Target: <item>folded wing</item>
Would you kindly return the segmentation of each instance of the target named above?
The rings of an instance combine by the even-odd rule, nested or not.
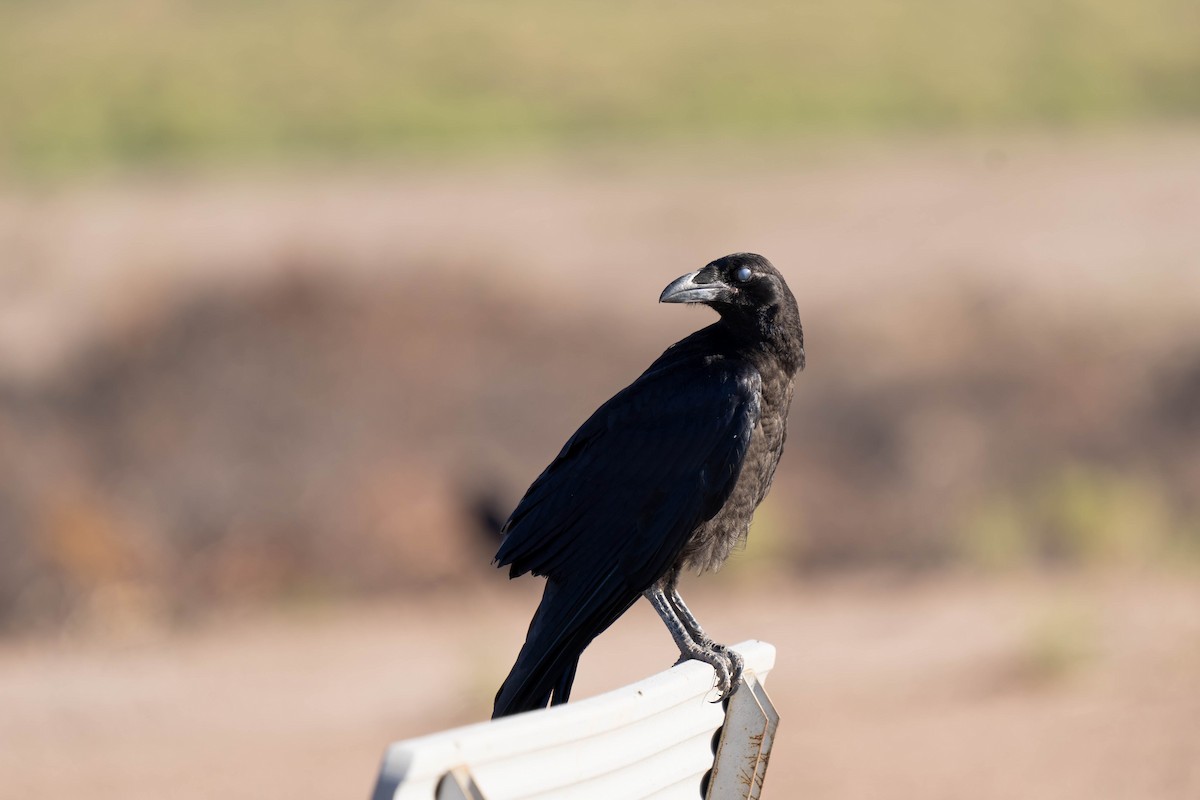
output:
[[[749,366],[719,360],[704,364],[687,362],[654,367],[598,409],[573,436],[528,491],[503,528],[507,534],[495,559],[500,566],[509,565],[512,577],[529,571],[562,582],[610,583],[619,576],[627,591],[641,592],[667,571],[697,527],[718,512],[735,485],[760,412],[761,376]]]

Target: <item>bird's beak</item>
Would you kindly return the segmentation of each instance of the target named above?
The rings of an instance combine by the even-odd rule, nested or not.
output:
[[[668,285],[663,291],[659,298],[659,303],[703,303],[721,299],[728,296],[729,287],[721,281],[709,282],[698,282],[697,277],[702,270],[698,270],[680,277]]]

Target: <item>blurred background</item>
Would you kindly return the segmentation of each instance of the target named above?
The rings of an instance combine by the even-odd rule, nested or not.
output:
[[[711,320],[711,311],[655,305],[665,283],[729,251],[761,251],[786,274],[805,319],[809,368],[799,378],[786,455],[744,553],[683,592],[718,641],[764,638],[780,648],[769,686],[783,717],[768,797],[1200,798],[1200,5],[1176,0],[1017,0],[1010,2],[645,3],[49,0],[0,3],[0,774],[18,797],[365,797],[386,742],[486,718],[542,587],[490,568],[500,521],[577,425],[672,342]],[[638,606],[584,654],[576,696],[613,688],[671,665],[675,648],[653,613]]]

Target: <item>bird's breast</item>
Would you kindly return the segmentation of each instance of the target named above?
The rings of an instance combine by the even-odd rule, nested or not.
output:
[[[745,541],[756,508],[769,491],[785,443],[787,414],[792,395],[792,385],[790,380],[784,384],[772,386],[764,382],[761,415],[755,427],[733,491],[719,512],[699,528],[691,538],[681,556],[681,566],[700,571],[716,569],[728,558],[731,552]]]

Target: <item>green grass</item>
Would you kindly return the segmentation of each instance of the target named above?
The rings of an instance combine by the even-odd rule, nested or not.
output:
[[[700,3],[690,2],[380,2],[376,0],[0,0],[0,168],[10,172],[66,172],[101,166],[183,161],[507,150],[622,142],[779,138],[798,134],[1170,120],[1200,115],[1200,5],[1191,0],[1011,0],[987,3],[957,0]]]
[[[1145,477],[1082,464],[1068,464],[1047,472],[1022,490],[998,492],[968,514],[958,543],[959,553],[965,563],[987,569],[1004,569],[1038,563],[1067,566],[1171,564],[1185,567],[1195,563],[1199,539],[1185,515],[1173,503],[1166,488]]]

